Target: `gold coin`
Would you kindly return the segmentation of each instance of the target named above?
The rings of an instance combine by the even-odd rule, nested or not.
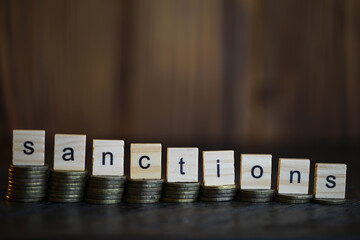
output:
[[[180,199],[166,198],[161,199],[165,202],[176,203],[192,203],[197,201],[196,197],[195,199]]]
[[[86,198],[85,201],[92,204],[117,204],[121,202],[121,199],[96,199]]]
[[[346,203],[346,199],[335,199],[319,198],[314,198],[311,200],[315,203],[329,205],[337,205]]]

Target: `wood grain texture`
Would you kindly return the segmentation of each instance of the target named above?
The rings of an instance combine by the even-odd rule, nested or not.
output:
[[[124,175],[124,140],[105,140],[93,139],[93,150],[92,175],[103,175],[120,176]]]
[[[234,151],[230,150],[224,151],[203,151],[203,184],[206,186],[211,186],[230,185],[235,184]]]
[[[271,189],[272,169],[272,154],[241,154],[240,165],[240,189]]]
[[[166,178],[167,182],[199,182],[198,176],[199,160],[199,148],[167,148],[167,167]]]
[[[85,170],[85,157],[86,139],[86,135],[61,134],[55,134],[54,140],[55,144],[54,149],[54,170],[77,170],[81,171]]]
[[[132,143],[130,146],[130,179],[162,179],[161,170],[161,157],[162,149],[161,144],[151,143]]]
[[[13,130],[13,156],[12,165],[45,165],[45,130]]]
[[[277,1],[245,0],[215,1],[113,0],[100,1],[94,0],[56,1],[39,0],[17,1],[0,0],[0,134],[1,140],[11,143],[11,129],[45,129],[50,137],[56,132],[86,132],[89,138],[119,138],[134,142],[162,142],[171,145],[184,145],[229,146],[238,145],[262,146],[307,144],[354,145],[360,143],[360,67],[360,2],[356,0]]]
[[[278,193],[291,194],[309,194],[309,186],[310,164],[310,159],[290,159],[280,158],[278,165],[278,176],[277,189]]]
[[[338,198],[343,199],[345,198],[346,182],[346,177],[347,165],[345,164],[316,163],[315,165],[314,194],[315,198]]]

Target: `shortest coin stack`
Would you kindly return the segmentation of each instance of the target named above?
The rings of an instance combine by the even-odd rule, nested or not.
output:
[[[125,193],[124,201],[128,203],[138,203],[142,204],[149,203],[156,203],[160,201],[162,192],[162,189],[164,181],[163,179],[141,179],[137,180],[131,179],[127,181]]]
[[[123,196],[124,188],[126,177],[124,176],[96,176],[90,175],[88,179],[86,190],[86,202],[94,204],[116,204],[121,202]]]
[[[275,200],[279,202],[293,204],[301,204],[310,202],[313,196],[312,194],[278,194],[278,192],[275,196]]]
[[[48,166],[19,165],[10,165],[9,172],[8,185],[8,189],[6,199],[10,201],[27,202],[36,202],[44,200],[46,196],[47,183],[48,175]]]
[[[273,201],[273,199],[275,191],[274,189],[238,189],[236,198],[239,202],[240,201],[255,203],[263,203]]]
[[[346,199],[327,198],[314,198],[316,197],[312,198],[312,202],[320,204],[329,205],[337,205],[344,204],[346,201]]]
[[[218,202],[229,201],[233,200],[236,194],[236,190],[237,190],[235,183],[234,185],[230,185],[212,186],[206,186],[202,185],[200,189],[200,195],[199,200],[203,201],[214,202]]]
[[[81,202],[83,199],[85,185],[86,179],[87,171],[78,171],[56,170],[51,170],[50,173],[49,185],[48,196],[48,200],[52,202],[61,202],[66,203]]]
[[[199,193],[200,183],[198,182],[166,182],[165,185],[163,197],[163,201],[165,202],[180,203],[188,203],[197,201]]]

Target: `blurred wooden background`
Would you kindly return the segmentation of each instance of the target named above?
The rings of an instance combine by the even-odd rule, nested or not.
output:
[[[12,1],[0,0],[0,127],[1,141],[10,142],[13,128],[46,129],[48,138],[53,138],[53,133],[86,133],[89,138],[116,138],[134,142],[160,142],[170,145],[192,146],[201,144],[211,147],[297,145],[325,144],[347,146],[360,144],[360,0],[334,1],[329,0],[283,1],[232,0],[222,1],[181,1],[153,0],[149,1],[85,0],[46,0]]]

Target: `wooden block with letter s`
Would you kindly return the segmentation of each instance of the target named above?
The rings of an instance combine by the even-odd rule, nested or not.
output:
[[[346,172],[347,168],[346,164],[324,163],[315,163],[315,173],[314,192],[315,198],[324,198],[341,199],[345,199],[346,177]]]
[[[45,130],[13,130],[13,159],[12,161],[13,165],[45,165]]]

